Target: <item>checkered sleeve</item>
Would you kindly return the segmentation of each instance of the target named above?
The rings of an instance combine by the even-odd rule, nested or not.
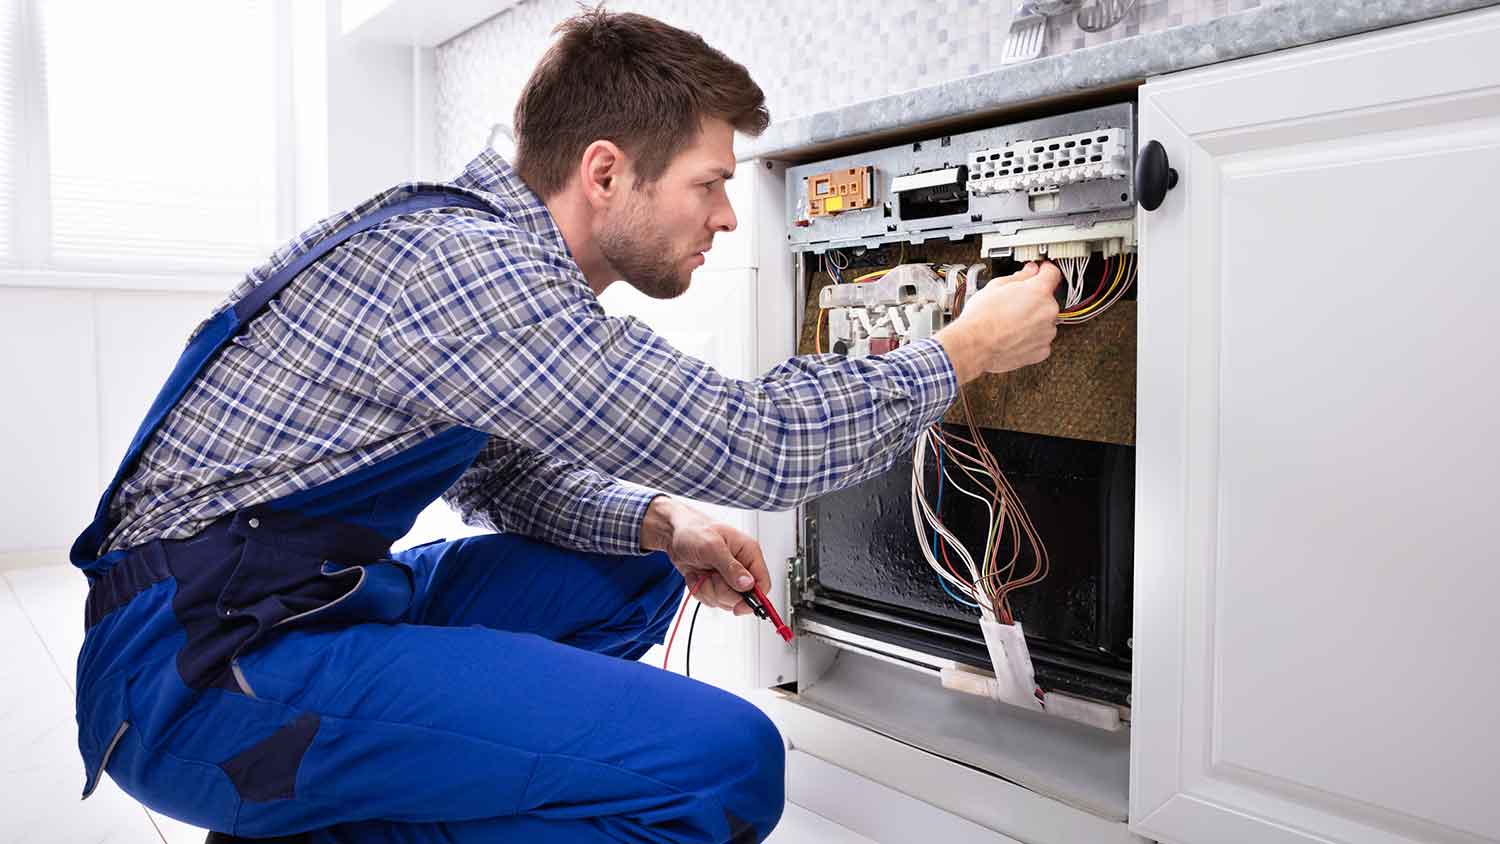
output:
[[[592,552],[619,554],[640,554],[639,535],[646,508],[659,493],[605,476],[592,469],[548,457],[535,450],[497,437],[491,437],[474,463],[442,497],[467,524],[537,538],[563,547]]]
[[[734,380],[671,347],[638,320],[607,317],[570,260],[514,233],[469,231],[453,235],[425,258],[393,308],[378,340],[380,381],[376,391],[381,400],[446,417],[569,463],[669,493],[748,509],[783,510],[825,492],[863,480],[889,467],[925,427],[937,421],[955,396],[956,383],[950,361],[937,341],[922,340],[881,356],[857,359],[828,354],[793,358],[754,380]],[[553,506],[539,498],[533,506]]]

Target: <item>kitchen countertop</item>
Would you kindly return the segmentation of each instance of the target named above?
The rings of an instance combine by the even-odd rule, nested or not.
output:
[[[1499,4],[1500,0],[1288,0],[1205,21],[1105,43],[826,111],[774,123],[758,139],[738,138],[737,154],[740,159],[789,157],[832,142],[1018,106],[1046,98],[1079,93],[1186,69]]]

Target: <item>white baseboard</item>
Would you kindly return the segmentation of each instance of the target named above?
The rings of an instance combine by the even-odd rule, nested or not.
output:
[[[69,565],[69,550],[64,548],[0,552],[0,572],[46,566],[56,566]]]
[[[874,842],[889,844],[927,840],[952,844],[1023,844],[1017,839],[1006,836],[913,797],[798,750],[787,754],[787,799]]]

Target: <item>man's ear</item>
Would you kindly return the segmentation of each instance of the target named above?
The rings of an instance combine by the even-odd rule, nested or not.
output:
[[[596,140],[585,149],[580,162],[579,176],[584,196],[592,207],[601,210],[609,205],[616,196],[629,188],[629,164],[627,156],[615,143],[607,140]]]

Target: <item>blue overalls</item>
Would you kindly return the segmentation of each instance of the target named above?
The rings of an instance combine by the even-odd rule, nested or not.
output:
[[[252,838],[304,833],[317,842],[754,842],[768,836],[783,808],[784,744],[761,711],[734,695],[634,661],[663,637],[684,584],[663,553],[634,557],[573,552],[506,533],[478,536],[390,553],[390,544],[474,462],[488,434],[456,425],[401,454],[320,486],[220,519],[190,539],[158,540],[96,557],[109,529],[109,499],[133,470],[144,443],[214,354],[302,270],[350,237],[397,215],[440,206],[495,210],[469,193],[432,187],[358,220],[314,247],[215,318],[191,340],[137,432],[90,525],[73,545],[71,559],[88,576],[87,633],[78,661],[77,715],[88,797],[104,772],[144,805],[194,825]]]

